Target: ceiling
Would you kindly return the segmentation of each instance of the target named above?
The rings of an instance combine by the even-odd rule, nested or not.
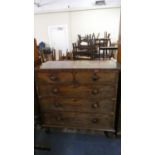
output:
[[[98,0],[34,0],[34,12],[36,13],[57,11],[70,11],[80,9],[89,9],[100,8],[115,7],[117,7],[115,6],[120,7],[121,0],[105,0],[105,5],[98,5],[100,6],[95,5],[95,2]]]

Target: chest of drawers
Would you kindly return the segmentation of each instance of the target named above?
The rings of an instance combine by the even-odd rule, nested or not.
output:
[[[36,87],[39,100],[39,104],[41,117],[41,124],[46,127],[58,127],[67,128],[88,129],[92,129],[106,131],[110,131],[115,132],[116,128],[116,117],[117,105],[118,83],[120,68],[119,64],[111,60],[106,61],[51,61],[44,63],[40,66],[35,69],[35,75]]]

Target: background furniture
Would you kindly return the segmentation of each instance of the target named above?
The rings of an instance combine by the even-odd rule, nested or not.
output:
[[[109,60],[112,56],[114,59],[117,49],[118,51],[118,47],[113,47],[111,46],[107,47],[109,46],[104,47],[106,46],[100,46],[99,48],[100,54],[101,56],[101,49],[103,51],[102,56],[104,58],[109,58]]]
[[[97,51],[95,46],[90,42],[89,41],[87,45],[78,45],[77,47],[76,43],[73,43],[73,59],[76,60],[81,59],[92,60],[93,58],[93,53]]]
[[[71,44],[73,45],[73,58],[74,60],[83,59],[91,60],[103,58],[109,58],[113,57],[113,54],[115,50],[116,52],[116,48],[110,46],[112,45],[111,43],[110,34],[104,38],[98,38],[98,35],[96,39],[94,32],[92,35],[90,34],[83,37],[80,36],[82,35],[78,35],[78,39],[77,44],[75,43]],[[109,48],[110,47],[112,48]],[[110,49],[107,49],[108,48]]]
[[[117,135],[121,135],[121,79],[120,80],[119,84],[120,82],[119,86],[120,84],[120,92],[119,90],[120,94],[119,97],[120,99],[118,101],[119,106],[118,115],[118,122]],[[120,22],[119,28],[119,32],[118,47],[117,62],[119,62],[121,65],[121,20]],[[121,75],[119,76],[121,77]]]
[[[52,49],[52,50],[49,48],[43,48],[45,49],[40,49],[39,51],[42,63],[47,61],[51,61],[56,59],[56,53],[55,49]]]
[[[38,51],[37,42],[35,38],[34,39],[34,65],[35,65],[39,64],[41,60],[40,60]]]
[[[117,127],[117,122],[116,117],[118,86],[118,82],[120,70],[120,66],[114,61],[107,61],[51,61],[44,63],[39,67],[35,68],[36,87],[39,98],[39,102],[41,113],[41,125],[48,128],[53,127],[67,128],[86,129],[90,129],[110,132],[115,134]]]
[[[118,49],[117,60],[120,64],[121,62],[121,20],[119,26],[119,31],[118,44]]]
[[[39,109],[38,102],[38,98],[36,88],[35,78],[34,80],[34,120],[35,124],[37,123],[39,116],[39,112],[40,114]],[[34,41],[34,65],[35,67],[39,65],[40,63],[41,65],[41,60],[40,60],[37,46],[37,42],[35,38]]]
[[[36,86],[36,82],[34,77],[34,147],[35,149],[46,150],[50,150],[50,148],[49,144],[46,144],[48,143],[44,141],[40,142],[36,142],[36,133],[38,126],[39,124],[40,126],[40,112],[39,101]],[[37,44],[36,39],[34,39],[34,66],[37,67],[41,64],[41,59],[40,61],[39,54]]]

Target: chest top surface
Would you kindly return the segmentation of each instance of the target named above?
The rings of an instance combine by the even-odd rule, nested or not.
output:
[[[77,61],[48,61],[44,63],[43,63],[37,68],[35,69],[49,69],[47,70],[52,69],[120,69],[120,64],[113,60],[109,60],[99,61],[100,60],[94,61],[88,61],[90,60],[86,61],[79,60]]]

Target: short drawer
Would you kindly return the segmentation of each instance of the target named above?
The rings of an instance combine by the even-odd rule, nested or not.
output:
[[[86,128],[93,129],[113,129],[114,127],[114,117],[113,115],[99,114],[90,114],[82,113],[64,112],[53,112],[51,113],[45,113],[43,119],[43,123],[44,125],[66,127]]]
[[[72,85],[66,85],[68,86],[60,85],[40,85],[38,88],[38,90],[39,96],[43,97],[47,96],[64,97],[82,97],[86,98],[93,97],[105,98],[112,97],[116,97],[116,85],[104,85],[100,86],[94,85],[76,85],[78,86]]]
[[[81,112],[99,113],[113,113],[115,112],[115,108],[116,98],[111,99],[101,98],[103,99],[95,98],[75,98],[62,98],[50,97],[52,98],[47,97],[47,98],[40,99],[40,103],[41,109],[43,112],[47,112],[55,110],[58,111],[64,111]]]
[[[78,80],[78,82],[83,84],[84,83],[94,83],[94,84],[98,83],[102,84],[103,83],[117,83],[118,76],[118,72],[116,71],[112,71],[108,72],[110,71],[96,70],[92,70],[88,71],[77,71],[75,74],[75,78],[77,82]]]
[[[55,72],[54,70],[48,71],[44,70],[46,71],[39,71],[35,73],[35,75],[37,83],[42,84],[53,84],[57,83],[61,84],[66,83],[64,84],[68,83],[72,83],[73,81],[73,73],[70,71],[67,72],[66,70],[65,72],[57,70]]]

